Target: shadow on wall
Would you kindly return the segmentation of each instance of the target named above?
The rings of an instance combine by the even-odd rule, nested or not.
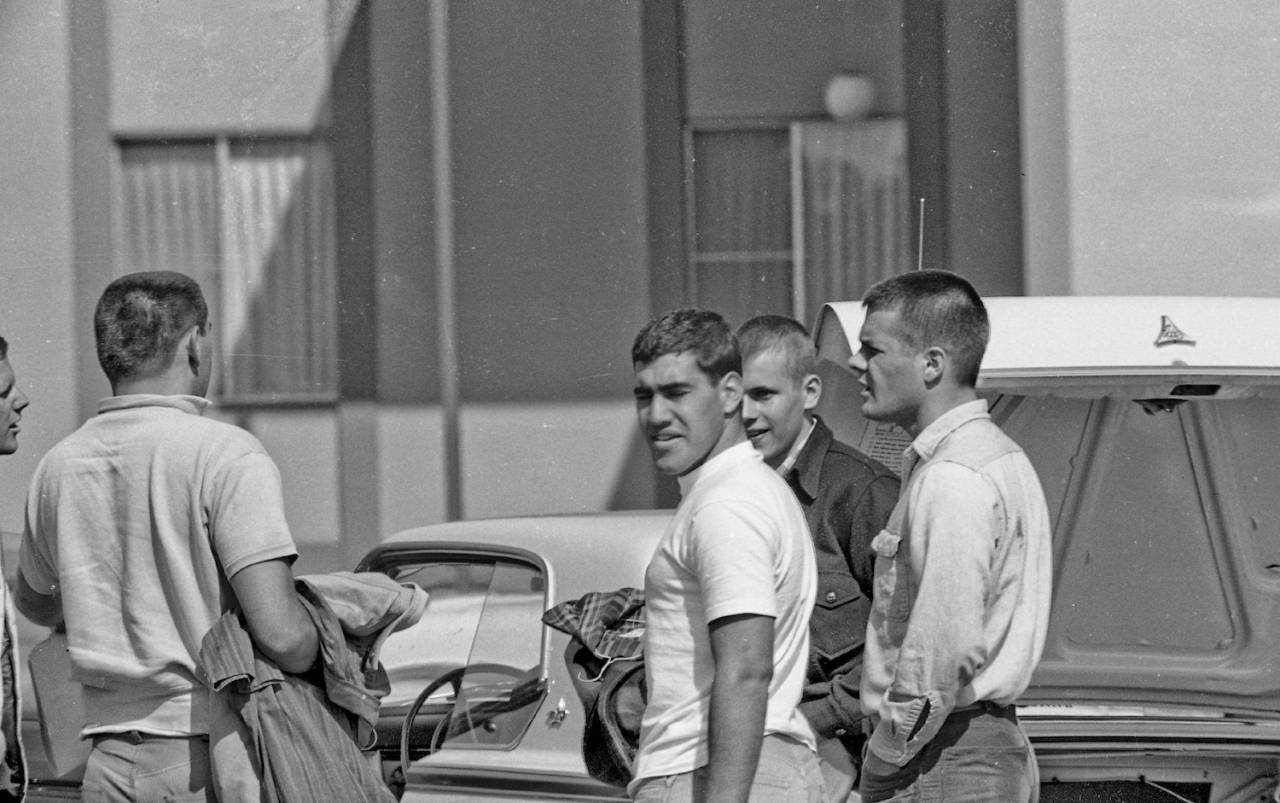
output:
[[[651,453],[638,427],[631,436],[615,486],[609,500],[609,510],[633,510],[659,508],[674,508],[679,502],[679,490],[675,478],[660,474],[654,469]]]
[[[231,163],[237,179],[235,211],[226,223],[228,231],[221,296],[226,333],[235,339],[228,346],[225,395],[253,400],[324,400],[336,398],[338,386],[336,307],[336,243],[332,165],[327,146],[319,142],[252,142]]]

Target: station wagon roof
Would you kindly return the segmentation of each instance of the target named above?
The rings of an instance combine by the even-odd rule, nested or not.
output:
[[[1280,382],[1280,298],[1153,296],[1048,296],[1044,297],[992,297],[985,300],[991,322],[991,340],[983,362],[980,387],[1040,381],[1070,383],[1070,377],[1107,377],[1112,382],[1123,377],[1180,376],[1203,381],[1223,376],[1267,386]],[[864,313],[860,300],[828,303],[821,311],[814,333],[822,357],[843,366],[856,348]],[[1005,335],[1017,331],[1017,338]]]

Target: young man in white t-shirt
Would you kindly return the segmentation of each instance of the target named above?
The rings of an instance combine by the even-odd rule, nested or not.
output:
[[[741,358],[731,328],[717,313],[700,310],[675,310],[645,325],[632,347],[638,421],[660,472],[678,477],[683,498],[649,565],[645,578],[646,612],[645,654],[648,697],[630,791],[634,800],[772,800],[806,790],[809,800],[821,800],[822,780],[810,727],[798,708],[808,660],[808,626],[816,589],[815,558],[804,515],[788,485],[765,464],[747,439],[741,417]]]

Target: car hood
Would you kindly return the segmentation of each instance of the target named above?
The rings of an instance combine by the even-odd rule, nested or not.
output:
[[[1150,717],[1280,717],[1280,483],[1280,460],[1272,443],[1280,429],[1280,371],[1275,344],[1280,341],[1280,299],[1096,298],[989,298],[992,337],[978,387],[992,404],[992,417],[1027,450],[1045,489],[1053,526],[1054,588],[1051,619],[1043,657],[1021,702],[1037,706],[1036,713]],[[910,437],[893,427],[865,421],[858,415],[860,386],[846,365],[857,344],[863,309],[857,301],[826,306],[815,327],[824,386],[819,412],[839,437],[895,467]]]

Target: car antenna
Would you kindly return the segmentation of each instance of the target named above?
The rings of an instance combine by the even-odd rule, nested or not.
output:
[[[923,265],[923,241],[925,214],[925,197],[919,198],[920,208],[918,228],[917,263],[917,271],[921,270]]]

